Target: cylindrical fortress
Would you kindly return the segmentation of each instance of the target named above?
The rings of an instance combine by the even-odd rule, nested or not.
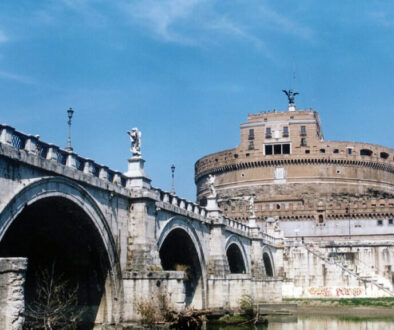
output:
[[[313,109],[278,112],[262,112],[258,114],[249,114],[247,123],[241,124],[241,141],[238,147],[209,155],[198,160],[195,165],[195,180],[197,187],[197,200],[203,204],[209,192],[207,180],[209,174],[215,175],[219,206],[225,215],[240,220],[245,220],[249,217],[248,206],[248,198],[254,196],[255,211],[258,221],[271,217],[284,221],[308,220],[323,223],[328,219],[387,219],[392,222],[394,215],[394,149],[371,144],[354,142],[324,141],[319,115]]]

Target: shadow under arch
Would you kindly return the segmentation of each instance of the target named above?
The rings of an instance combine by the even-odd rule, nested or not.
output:
[[[242,243],[239,238],[235,235],[231,235],[227,240],[225,245],[225,249],[228,263],[230,271],[230,273],[248,273],[248,264],[244,247]]]
[[[26,278],[26,302],[33,298],[36,271],[42,268],[48,268],[49,264],[53,262],[57,271],[62,273],[71,284],[78,285],[78,296],[86,317],[85,328],[91,327],[93,323],[110,322],[118,322],[120,318],[120,304],[123,300],[120,267],[113,237],[106,219],[95,201],[86,190],[73,181],[62,177],[48,177],[38,180],[20,190],[8,203],[0,215],[0,257],[28,257],[28,268]]]
[[[157,244],[162,265],[163,270],[185,270],[186,276],[184,281],[185,293],[185,300],[186,306],[191,306],[200,309],[205,308],[206,304],[206,294],[205,290],[206,284],[206,278],[205,259],[200,240],[196,231],[189,221],[179,217],[173,217],[166,225],[161,232]]]
[[[263,253],[263,261],[265,269],[266,276],[272,277],[275,276],[275,271],[272,254],[269,248],[265,247],[264,246]]]

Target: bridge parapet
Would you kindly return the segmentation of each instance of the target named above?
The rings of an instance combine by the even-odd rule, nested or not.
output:
[[[56,145],[41,141],[38,136],[29,135],[18,131],[12,127],[4,124],[0,124],[0,143],[11,146],[17,149],[26,151],[28,154],[36,156],[42,159],[53,161],[65,166],[73,168],[85,174],[87,174],[109,182],[122,187],[126,187],[127,177],[119,171],[109,169],[107,166],[99,164],[88,158],[85,158],[73,152],[70,152],[63,149]]]
[[[238,234],[246,236],[249,236],[251,232],[250,227],[244,223],[225,217],[224,218],[224,222],[227,227],[228,227],[229,231],[232,231],[237,233]]]
[[[20,160],[35,166],[41,167],[45,170],[49,170],[90,184],[113,191],[129,198],[147,198],[156,200],[157,206],[171,212],[195,219],[207,223],[212,223],[223,224],[228,231],[247,237],[251,236],[251,230],[247,224],[228,218],[222,216],[218,219],[214,220],[209,217],[209,211],[204,207],[199,204],[187,200],[172,193],[156,188],[152,187],[148,190],[140,189],[131,189],[127,188],[127,180],[130,178],[119,171],[113,170],[104,165],[99,164],[91,159],[83,157],[73,152],[68,151],[56,145],[41,141],[38,135],[34,136],[18,131],[13,127],[4,124],[0,124],[0,143],[14,148],[19,151],[25,151],[26,154],[21,153],[16,157]],[[267,236],[265,240],[273,244],[274,240]],[[62,166],[53,166],[53,162]],[[66,168],[70,168],[74,171],[67,171]],[[77,175],[75,171],[83,175]],[[2,152],[7,154],[3,148]]]
[[[162,190],[158,188],[152,187],[152,189],[155,193],[159,200],[156,202],[156,206],[171,212],[175,213],[195,219],[209,224],[220,223],[224,225],[228,231],[236,233],[242,236],[248,237],[250,234],[250,227],[244,223],[225,217],[220,218],[216,220],[210,218],[208,214],[209,213],[206,207],[200,205],[182,198],[172,193]]]

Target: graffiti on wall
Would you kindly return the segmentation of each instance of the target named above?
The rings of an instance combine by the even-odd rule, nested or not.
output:
[[[355,287],[357,288],[339,287],[336,288],[328,287],[312,288],[314,287],[308,289],[308,291],[309,295],[319,297],[358,297],[364,294],[364,290],[363,288]]]

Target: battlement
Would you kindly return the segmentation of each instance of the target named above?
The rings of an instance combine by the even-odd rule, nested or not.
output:
[[[256,114],[248,113],[248,122],[260,121],[277,120],[301,119],[312,118],[312,120],[317,112],[311,108],[309,109],[303,109],[305,110],[297,109],[295,111],[291,111],[285,110],[283,111],[274,109],[269,111],[262,111]]]

